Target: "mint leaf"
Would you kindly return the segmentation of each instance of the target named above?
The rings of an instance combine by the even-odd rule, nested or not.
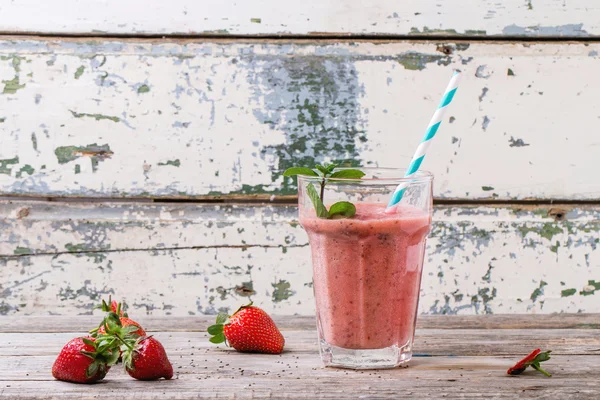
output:
[[[332,173],[334,169],[339,165],[336,164],[329,164],[325,166],[328,175]]]
[[[314,169],[302,167],[292,167],[287,169],[282,175],[288,176],[302,175],[320,177],[320,195],[312,183],[306,186],[307,193],[315,209],[317,217],[322,218],[349,218],[355,215],[356,209],[352,203],[348,202],[341,202],[335,203],[329,212],[323,203],[324,190],[328,179],[360,179],[365,176],[365,173],[357,169],[346,169],[334,172],[339,164],[333,164],[315,165]],[[217,324],[224,323],[217,318]]]
[[[308,175],[306,176],[318,176],[318,174],[311,169],[302,167],[291,167],[286,170],[283,174],[283,176]]]
[[[356,207],[352,203],[344,201],[333,204],[330,208],[329,213],[329,219],[336,219],[336,217],[341,218],[349,218],[355,215],[356,211]]]
[[[326,208],[322,202],[317,191],[312,183],[307,185],[307,193],[312,202],[316,212],[317,217],[322,218],[328,218],[329,214]]]
[[[315,169],[316,169],[322,173],[323,175],[327,175],[328,173],[327,168],[318,164],[316,166],[315,164]]]
[[[330,175],[330,178],[357,179],[359,179],[365,176],[365,173],[359,170],[355,169],[345,169],[347,170],[343,170],[337,171]]]

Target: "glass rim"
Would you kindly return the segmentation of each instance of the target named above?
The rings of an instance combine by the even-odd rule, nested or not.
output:
[[[370,167],[340,167],[333,170],[338,171],[352,169],[358,169],[365,172],[371,171],[373,172],[380,171],[386,173],[386,174],[397,173],[397,176],[387,177],[382,177],[362,178],[358,179],[354,178],[326,178],[328,182],[332,182],[360,184],[361,182],[370,183],[394,184],[428,182],[433,180],[433,175],[430,171],[420,170],[408,177],[403,176],[408,169],[404,168]],[[319,182],[324,178],[320,176],[297,175],[298,179],[309,182]]]

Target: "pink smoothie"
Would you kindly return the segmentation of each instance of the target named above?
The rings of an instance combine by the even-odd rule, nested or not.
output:
[[[379,349],[394,345],[401,346],[411,343],[417,310],[426,236],[430,228],[430,217],[424,212],[411,206],[401,206],[397,214],[386,214],[384,204],[356,203],[357,213],[353,218],[332,220],[318,218],[312,215],[300,215],[300,222],[308,234],[312,252],[314,275],[314,290],[316,299],[318,324],[322,335],[329,344],[348,349]]]

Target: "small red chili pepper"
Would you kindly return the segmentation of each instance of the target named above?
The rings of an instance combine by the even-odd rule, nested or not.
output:
[[[522,373],[529,366],[549,377],[551,376],[551,374],[543,370],[540,365],[541,362],[549,360],[551,351],[542,352],[539,348],[532,352],[527,356],[517,363],[512,367],[508,369],[507,374],[512,375],[518,375]]]

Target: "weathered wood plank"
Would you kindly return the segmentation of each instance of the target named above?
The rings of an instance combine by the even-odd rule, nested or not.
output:
[[[4,82],[0,115],[0,127],[4,133],[0,150],[0,193],[17,195],[123,197],[190,197],[256,195],[265,197],[295,194],[294,183],[279,173],[289,166],[327,160],[351,160],[353,164],[406,167],[453,68],[464,70],[466,77],[423,167],[436,174],[435,196],[448,199],[549,199],[592,200],[600,198],[600,182],[595,178],[597,137],[588,133],[600,126],[600,117],[595,100],[600,88],[598,74],[600,43],[536,43],[344,42],[194,41],[157,42],[147,41],[22,40],[0,41],[0,81]]]
[[[309,247],[305,231],[295,222],[296,208],[291,206],[268,207],[230,206],[103,204],[66,204],[31,202],[0,203],[0,286],[0,314],[86,314],[104,296],[111,294],[123,299],[138,313],[161,315],[212,314],[221,309],[231,310],[250,298],[272,313],[313,315],[314,310]],[[539,313],[566,312],[599,312],[600,277],[596,274],[600,255],[596,250],[600,239],[599,211],[597,207],[556,205],[552,208],[514,207],[440,207],[435,210],[433,227],[428,243],[420,306],[421,312],[435,314]]]
[[[418,398],[469,398],[473,397],[500,398],[512,397],[527,398],[595,399],[600,390],[598,358],[590,346],[600,344],[600,340],[593,330],[562,329],[474,330],[418,330],[416,349],[429,355],[415,357],[408,368],[368,371],[355,371],[321,367],[314,331],[293,329],[293,322],[292,329],[285,332],[287,351],[279,356],[237,353],[209,343],[205,334],[197,332],[156,332],[155,336],[163,343],[174,366],[176,375],[173,381],[141,382],[132,380],[117,367],[111,370],[104,384],[92,386],[73,385],[55,381],[50,377],[50,367],[61,345],[77,333],[0,334],[0,395],[12,398],[117,398],[125,395],[142,399],[231,397],[234,393],[236,398],[356,398],[358,393],[361,397],[380,399],[402,396]],[[544,367],[553,373],[551,380],[536,373],[527,372],[519,377],[508,377],[505,370],[532,347],[553,345],[557,351]],[[593,355],[560,354],[564,350],[577,348]],[[437,317],[440,321],[453,318]],[[289,323],[296,318],[285,318]]]
[[[275,36],[288,35],[424,35],[447,36],[528,37],[597,37],[600,33],[600,8],[594,0],[551,1],[511,0],[500,2],[489,0],[427,0],[416,2],[400,2],[389,0],[377,0],[369,2],[368,7],[358,0],[341,2],[333,0],[322,1],[312,0],[291,3],[272,0],[236,2],[224,1],[216,3],[205,0],[175,0],[167,3],[157,2],[149,4],[140,0],[129,0],[124,4],[116,0],[87,0],[84,5],[76,0],[64,0],[40,3],[34,0],[3,3],[0,15],[0,31],[10,32],[102,35],[108,34],[131,35],[164,34],[189,35],[271,35]]]
[[[199,350],[194,347],[171,357],[179,379],[207,379],[207,374],[214,372],[215,378],[224,371],[220,379],[230,379],[233,373],[236,378],[241,377],[239,368],[244,369],[244,375],[250,378],[270,372],[282,364],[287,367],[287,360],[291,359],[294,367],[299,364],[298,368],[311,364],[314,376],[329,377],[329,369],[319,368],[317,352],[315,348],[309,352],[287,352],[280,358],[273,362],[273,357],[265,357],[246,354],[238,357],[224,349]],[[486,356],[435,356],[427,357],[415,356],[408,369],[404,368],[397,372],[381,370],[364,372],[362,379],[367,379],[380,372],[403,378],[415,379],[415,375],[425,380],[432,379],[428,375],[437,368],[441,375],[434,378],[452,379],[457,377],[456,370],[467,371],[474,375],[479,374],[492,373],[495,379],[501,378],[511,364],[517,361],[520,355],[506,356],[484,355]],[[0,366],[1,377],[0,382],[13,381],[30,381],[40,382],[53,380],[50,374],[51,366],[63,342],[54,349],[54,354],[48,355],[12,356],[1,356],[3,362]],[[591,368],[597,367],[597,359],[593,356],[552,355],[551,371],[560,371],[561,378],[574,378],[578,373],[589,374]],[[121,371],[122,366],[118,366],[110,371],[107,382],[125,380],[128,384],[134,381]],[[229,367],[233,366],[235,370],[221,367],[219,372],[213,371],[206,371],[204,366],[215,361],[217,357],[230,363]],[[518,378],[505,377],[514,381],[536,379],[533,373],[527,373]],[[454,375],[443,378],[443,374]],[[269,370],[269,360],[273,364]]]
[[[527,377],[516,382],[505,377],[494,379],[477,374],[463,380],[456,379],[463,371],[448,375],[444,372],[439,374],[447,378],[423,379],[412,374],[406,381],[402,374],[405,370],[394,370],[398,374],[390,376],[386,373],[365,372],[365,378],[358,380],[341,378],[345,372],[353,378],[356,374],[337,369],[337,374],[323,378],[307,375],[279,376],[275,381],[258,376],[239,383],[229,375],[210,380],[206,375],[187,381],[134,382],[128,379],[112,381],[94,387],[92,392],[88,386],[51,382],[24,382],[12,381],[2,382],[7,385],[0,393],[11,399],[54,399],[58,400],[67,399],[89,400],[128,397],[147,400],[182,399],[213,399],[218,398],[235,399],[354,399],[358,396],[375,400],[387,400],[400,394],[419,399],[457,398],[471,398],[502,399],[511,398],[528,399],[551,398],[586,400],[597,400],[599,389],[594,371],[587,377],[572,383],[568,381]],[[434,362],[425,361],[429,370],[436,370]],[[297,378],[311,379],[309,384]],[[499,365],[495,370],[500,373]],[[456,362],[457,369],[461,364]]]
[[[527,354],[537,347],[550,348],[555,355],[600,355],[600,336],[597,329],[548,329],[542,330],[532,329],[526,333],[521,329],[492,329],[484,330],[456,329],[452,330],[438,329],[417,330],[415,342],[415,353],[421,357],[436,356],[516,356]],[[0,348],[0,356],[54,356],[60,348],[73,337],[85,334],[87,330],[79,332],[49,333],[6,333],[0,334],[5,345]],[[217,347],[208,341],[208,334],[204,332],[152,332],[170,350],[170,354],[175,358],[190,352],[191,346],[200,354],[213,351]],[[288,351],[298,354],[314,353],[318,349],[316,330],[314,326],[312,330],[287,330],[282,332],[286,339]],[[41,347],[37,344],[43,338],[46,344]],[[97,326],[92,324],[87,329]],[[102,319],[98,316],[97,323]],[[221,351],[226,348],[221,346]]]
[[[0,393],[8,398],[31,399],[89,399],[130,397],[138,399],[289,398],[302,398],[353,399],[358,397],[373,399],[388,399],[400,395],[411,398],[481,398],[492,399],[521,398],[597,399],[600,390],[596,357],[555,356],[551,361],[554,375],[551,379],[529,373],[517,378],[505,376],[506,368],[513,360],[495,357],[481,357],[421,358],[413,361],[409,368],[373,371],[353,371],[320,367],[317,353],[297,358],[291,352],[277,359],[235,354],[224,354],[220,356],[188,357],[179,360],[177,379],[170,381],[147,382],[135,381],[119,370],[111,371],[105,383],[93,386],[77,385],[53,381],[48,377],[44,380],[5,380],[1,382]],[[35,357],[26,357],[18,370],[39,365],[40,374],[52,364],[50,359],[42,359],[41,364]]]
[[[539,329],[600,329],[600,314],[568,313],[570,314],[511,314],[463,315],[423,315],[419,316],[416,329]],[[0,325],[0,333],[41,333],[84,332],[97,323],[99,318],[97,311],[94,316],[87,315],[83,316],[3,316]],[[209,325],[214,323],[215,315],[189,316],[169,316],[169,318],[151,315],[141,315],[137,320],[150,332],[158,331],[165,332],[204,332]],[[304,330],[313,331],[316,323],[314,316],[294,316],[272,315],[279,329],[283,331],[293,330],[300,331]]]

